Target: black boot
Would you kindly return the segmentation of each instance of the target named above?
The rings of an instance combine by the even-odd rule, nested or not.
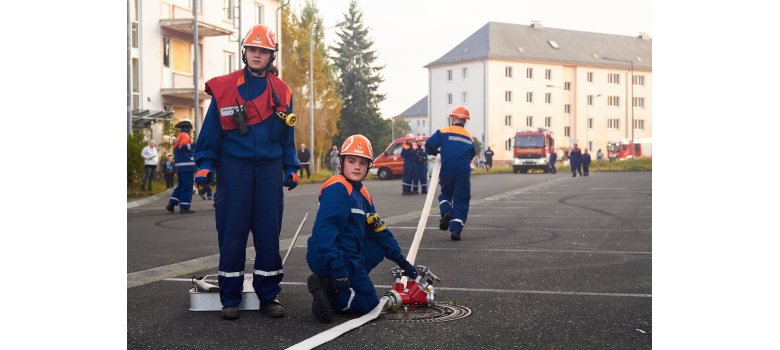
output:
[[[240,318],[239,317],[239,308],[237,307],[226,307],[222,309],[221,317],[224,319],[233,320]]]
[[[313,298],[312,305],[312,312],[317,320],[324,323],[330,323],[333,318],[333,310],[330,304],[330,300],[329,296],[327,283],[325,279],[315,274],[311,274],[307,279],[307,286]]]
[[[169,203],[166,207],[166,211],[167,209],[170,213],[174,213],[174,205]]]
[[[452,218],[450,214],[445,214],[441,217],[439,226],[440,230],[445,231],[449,229],[449,222],[451,219]]]
[[[265,316],[275,318],[284,317],[284,309],[280,302],[276,299],[268,301],[262,301],[261,303],[260,310]]]
[[[180,208],[180,214],[191,214],[195,213],[195,211],[190,209]]]

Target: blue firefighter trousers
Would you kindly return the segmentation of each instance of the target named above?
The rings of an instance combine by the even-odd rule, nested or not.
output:
[[[216,170],[220,177],[217,183],[216,210],[216,226],[220,253],[218,278],[220,290],[220,297],[223,307],[237,307],[241,304],[248,234],[252,232],[256,256],[255,258],[252,285],[260,301],[269,301],[275,299],[281,290],[280,283],[283,277],[282,263],[279,248],[279,240],[283,211],[282,176],[281,160],[263,161],[237,160],[224,155],[218,159]]]
[[[177,172],[178,182],[176,187],[173,191],[170,199],[168,203],[175,206],[179,205],[181,209],[190,209],[193,192],[194,178],[194,172]]]
[[[440,175],[441,194],[437,197],[440,201],[439,206],[441,215],[448,214],[452,216],[449,225],[451,232],[461,232],[464,224],[466,223],[469,208],[470,194],[470,173],[465,172],[461,173],[449,173]]]

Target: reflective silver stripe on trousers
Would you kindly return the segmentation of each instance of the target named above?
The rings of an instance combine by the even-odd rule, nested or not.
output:
[[[260,275],[263,276],[273,276],[278,275],[283,273],[283,270],[272,271],[254,270],[254,274]]]
[[[350,296],[346,307],[341,310],[342,311],[347,311],[350,307],[355,295],[355,291],[350,286]]]
[[[176,163],[174,164],[176,167],[183,166],[195,165],[195,162],[182,162],[180,163]]]
[[[183,205],[189,205],[192,203],[186,202],[181,202],[178,204]]]
[[[441,204],[439,205],[446,203],[450,203],[451,206],[451,203],[450,202],[446,200],[442,200],[442,202],[441,200],[439,204]]]
[[[365,216],[365,212],[363,210],[355,208],[351,208],[351,212],[356,214],[360,214]]]
[[[218,274],[219,276],[228,277],[243,277],[243,271],[239,272],[231,272],[219,271]]]
[[[463,224],[463,221],[460,219],[453,219],[449,221],[453,222],[452,221],[458,222],[462,224]]]

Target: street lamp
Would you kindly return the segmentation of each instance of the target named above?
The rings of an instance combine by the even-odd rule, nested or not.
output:
[[[632,164],[632,168],[635,167],[635,160],[634,147],[635,149],[634,140],[634,117],[633,98],[634,94],[633,89],[633,60],[618,59],[614,58],[602,57],[603,60],[622,62],[630,64],[630,72],[631,78],[630,83],[628,77],[629,73],[627,72],[626,76],[627,84],[631,84],[631,139],[631,146]],[[626,105],[628,108],[629,99],[627,95]],[[628,86],[626,89],[626,93],[628,96]]]
[[[590,147],[589,140],[589,136],[590,122],[589,115],[590,101],[586,101],[589,103],[586,106],[586,145],[592,152],[592,147]],[[596,94],[598,95],[595,95],[594,99],[603,96],[600,94]]]
[[[314,105],[315,101],[314,86],[313,61],[313,41],[314,23],[313,21],[310,30],[310,46],[309,44],[310,52],[310,91],[311,95],[310,110],[310,146],[313,153],[315,152],[314,135]],[[340,22],[334,26],[323,29],[322,32],[329,29],[340,27],[347,22]],[[319,167],[316,169],[319,170]]]
[[[571,103],[571,92],[563,87],[556,86],[547,84],[549,85],[546,85],[547,88],[557,88],[566,91],[567,95],[567,99],[569,106],[569,125],[570,129],[569,136],[568,140],[570,148],[573,143],[572,141],[574,137],[574,127],[572,118]]]

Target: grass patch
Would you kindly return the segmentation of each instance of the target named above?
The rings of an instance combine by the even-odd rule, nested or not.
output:
[[[652,157],[642,158],[636,159],[634,163],[630,160],[616,161],[605,161],[601,162],[596,161],[592,161],[589,168],[589,172],[616,172],[639,171],[652,171]],[[558,171],[571,172],[570,165],[556,167]]]

